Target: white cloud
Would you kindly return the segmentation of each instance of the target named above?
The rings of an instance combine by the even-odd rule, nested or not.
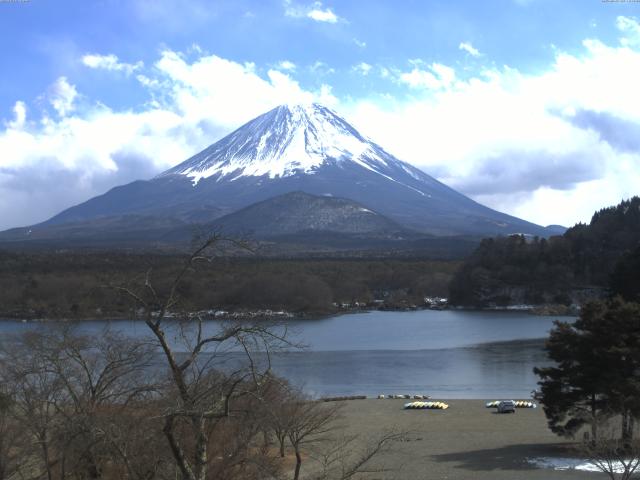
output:
[[[285,12],[285,16],[293,18],[307,18],[318,22],[329,23],[336,23],[344,20],[336,15],[331,8],[324,7],[321,1],[317,1],[310,5],[305,6],[294,3],[292,0],[284,0],[283,4]]]
[[[25,103],[21,101],[17,101],[14,105],[13,109],[15,120],[5,123],[9,129],[14,129],[19,130],[23,128],[25,124],[26,118],[26,107]]]
[[[440,88],[441,84],[433,73],[416,68],[415,68],[410,72],[405,72],[400,75],[400,81],[408,85],[413,88],[430,88],[435,89]]]
[[[388,78],[391,76],[391,72],[388,68],[381,66],[379,68],[379,73],[381,78]]]
[[[452,85],[455,80],[455,72],[453,68],[437,63],[433,63],[430,67],[432,71],[436,73],[439,79],[443,85],[447,87]]]
[[[458,49],[465,51],[469,54],[474,57],[478,57],[482,54],[469,42],[461,42],[459,45]]]
[[[283,4],[285,16],[295,18],[304,18],[306,15],[305,9],[298,5],[293,3],[292,0],[283,0]]]
[[[455,80],[455,72],[453,68],[437,63],[432,63],[426,70],[414,65],[413,71],[401,73],[399,77],[399,81],[406,84],[412,88],[417,89],[425,88],[435,90],[450,87]],[[414,60],[410,62],[415,65],[422,62]]]
[[[82,63],[86,66],[93,69],[102,69],[112,71],[121,71],[128,75],[139,69],[143,66],[143,62],[138,62],[135,64],[120,62],[117,56],[113,54],[104,55],[96,54],[87,54],[82,57]]]
[[[621,43],[626,46],[640,46],[640,23],[634,18],[627,17],[623,16],[618,16],[616,23],[617,28],[626,36],[621,39]]]
[[[361,62],[361,63],[354,65],[352,68],[353,71],[358,73],[364,76],[366,76],[369,74],[373,67],[369,64],[365,62]]]
[[[316,21],[322,22],[333,23],[337,23],[338,17],[334,14],[332,10],[328,8],[324,9],[319,8],[315,8],[308,12],[307,17]]]
[[[355,45],[361,48],[365,48],[367,44],[363,41],[358,40],[360,39],[354,38],[353,37],[353,41]]]
[[[279,104],[309,101],[314,97],[314,93],[304,89],[288,74],[274,69],[267,71],[267,79],[260,77],[256,72],[255,64],[249,63],[241,64],[214,55],[204,56],[191,63],[186,60],[180,53],[166,49],[161,55],[155,66],[164,82],[162,88],[171,101],[167,107],[177,111],[187,122],[212,121],[224,129],[236,126]]]
[[[319,90],[314,93],[315,98],[314,100],[321,104],[334,108],[338,106],[340,103],[339,99],[332,93],[332,87],[326,84],[322,84]]]
[[[149,78],[148,76],[142,74],[138,74],[137,76],[136,74],[136,80],[144,86],[148,88],[153,88],[158,87],[160,86],[160,82],[156,79]]]
[[[293,62],[286,60],[282,61],[278,63],[278,68],[282,70],[289,71],[294,71],[296,70],[296,66]]]
[[[397,156],[422,168],[451,186],[494,208],[543,224],[556,223],[571,225],[578,220],[588,221],[595,210],[619,202],[621,198],[637,194],[640,182],[640,112],[637,101],[637,80],[640,76],[640,51],[628,47],[635,27],[631,25],[622,41],[623,46],[608,46],[597,40],[585,40],[581,53],[571,54],[558,51],[552,64],[542,73],[526,74],[509,67],[483,69],[465,80],[456,78],[455,73],[447,67],[414,62],[414,70],[399,75],[399,80],[413,89],[410,98],[355,100],[349,104],[347,116],[361,130]]]
[[[326,63],[318,60],[308,67],[312,73],[320,75],[329,75],[335,73],[335,69],[331,67]]]
[[[70,84],[64,76],[59,78],[49,89],[49,102],[62,118],[75,109],[74,102],[78,95],[78,93],[75,86]]]

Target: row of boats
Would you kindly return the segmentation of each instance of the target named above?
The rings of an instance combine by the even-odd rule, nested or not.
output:
[[[413,395],[403,394],[393,394],[387,395],[381,394],[376,398],[381,399],[412,399],[412,398],[416,400],[427,400],[431,398],[429,395],[424,395],[418,394],[411,396]]]
[[[404,409],[434,409],[445,410],[450,407],[447,403],[439,401],[415,401],[404,404]],[[427,395],[421,395],[395,394],[387,395],[381,394],[376,398],[381,399],[402,399],[425,400],[429,400],[431,397]],[[515,408],[537,408],[537,404],[535,402],[526,400],[517,400],[512,401]],[[502,400],[496,400],[485,403],[486,408],[497,408]]]
[[[404,405],[404,409],[430,409],[445,410],[449,408],[449,406],[447,403],[436,401],[433,402],[429,401],[426,402],[422,401],[418,401],[414,402],[409,402]]]
[[[447,403],[439,401],[415,401],[404,404],[404,409],[432,409],[445,410],[449,408],[449,405]],[[537,408],[537,404],[533,402],[523,400],[513,401],[516,408]],[[501,401],[497,400],[486,403],[486,408],[498,408],[499,402]]]
[[[537,408],[537,404],[534,402],[523,400],[515,400],[514,403],[516,408]],[[500,400],[494,400],[496,401],[491,401],[486,403],[486,408],[498,408],[498,406],[500,402]]]

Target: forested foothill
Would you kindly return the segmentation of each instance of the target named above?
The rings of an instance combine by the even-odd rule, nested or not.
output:
[[[399,309],[423,305],[425,296],[447,296],[449,282],[460,262],[417,259],[278,259],[247,256],[243,257],[220,257],[198,265],[197,276],[185,279],[179,287],[184,309],[192,312],[211,310],[234,312],[253,312],[266,309],[281,310],[303,315],[320,315],[360,308]],[[149,253],[129,253],[109,251],[81,252],[64,250],[49,252],[0,252],[0,318],[45,318],[60,319],[121,318],[129,317],[134,306],[130,301],[115,293],[109,286],[122,283],[147,273],[161,289],[181,266],[185,255]]]
[[[579,224],[567,230],[564,235],[549,238],[529,237],[518,235],[483,240],[477,249],[464,263],[453,279],[450,291],[450,301],[455,304],[478,307],[503,306],[518,304],[539,304],[579,305],[589,300],[619,294],[628,300],[637,300],[639,291],[640,267],[640,197],[634,197],[615,206],[603,209],[594,214],[589,224]]]

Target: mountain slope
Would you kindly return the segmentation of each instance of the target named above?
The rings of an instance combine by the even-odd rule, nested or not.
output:
[[[0,233],[0,241],[5,246],[10,243],[14,246],[27,243],[32,245],[55,246],[62,246],[135,247],[148,245],[167,244],[165,237],[170,233],[177,231],[190,231],[192,225],[172,217],[147,216],[135,214],[125,214],[50,225],[36,225],[31,227],[11,229]]]
[[[302,192],[291,192],[249,206],[214,221],[211,225],[212,230],[238,234],[246,234],[259,239],[265,239],[294,234],[328,233],[352,235],[362,235],[370,237],[401,238],[408,236],[415,236],[415,232],[411,232],[383,216],[347,199],[315,196]]]
[[[182,163],[148,181],[137,181],[114,189],[57,215],[39,227],[131,214],[146,216],[173,217],[178,221],[205,223],[255,203],[290,192],[300,191],[319,196],[329,195],[352,200],[410,229],[433,235],[465,235],[484,236],[515,233],[525,233],[546,236],[548,232],[542,227],[487,208],[450,188],[409,164],[399,160],[365,137],[332,111],[320,105],[280,106],[254,119],[211,146]]]

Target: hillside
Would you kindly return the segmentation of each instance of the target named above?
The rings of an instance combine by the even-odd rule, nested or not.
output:
[[[603,209],[594,214],[589,224],[578,224],[566,231],[564,235],[549,238],[527,237],[519,235],[485,239],[463,265],[454,278],[450,287],[450,298],[452,303],[460,305],[477,306],[554,303],[567,305],[581,302],[586,299],[611,293],[621,293],[634,272],[628,268],[629,259],[638,257],[636,250],[640,244],[640,197],[634,197],[615,206]]]
[[[412,232],[393,221],[355,202],[341,198],[311,195],[303,192],[292,192],[259,202],[212,222],[212,230],[221,230],[236,234],[248,234],[255,238],[261,239],[308,232],[329,232],[345,235],[363,235],[388,238],[401,238],[405,236],[417,236],[416,232]]]

